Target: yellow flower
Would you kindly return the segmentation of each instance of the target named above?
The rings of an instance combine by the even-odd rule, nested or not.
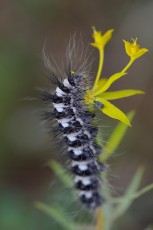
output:
[[[122,77],[126,75],[126,73],[120,72],[113,75],[109,78],[107,79],[103,79],[99,80],[97,89],[93,90],[89,90],[86,92],[85,101],[88,104],[94,104],[96,102],[100,102],[102,107],[101,109],[100,107],[101,112],[112,118],[119,120],[124,123],[130,126],[131,126],[130,122],[126,115],[123,112],[110,102],[107,100],[113,100],[131,96],[139,94],[144,94],[144,92],[139,90],[130,89],[115,91],[110,91],[106,92],[110,87],[113,83]]]
[[[93,88],[95,89],[96,86],[102,72],[104,57],[104,48],[105,46],[111,38],[112,36],[113,31],[114,31],[113,29],[109,30],[103,35],[102,35],[101,31],[97,31],[95,27],[94,26],[92,27],[93,31],[93,35],[92,35],[94,39],[94,43],[91,43],[91,45],[98,49],[99,53],[99,65],[94,86]]]
[[[115,74],[114,74],[107,79],[104,78],[100,79],[101,74],[102,72],[104,57],[104,48],[107,43],[111,38],[113,30],[111,30],[107,31],[103,36],[100,31],[96,31],[95,27],[93,27],[93,32],[94,43],[90,44],[95,47],[99,50],[99,64],[97,73],[94,85],[91,89],[87,90],[85,96],[85,102],[91,109],[94,104],[98,106],[98,107],[103,113],[112,118],[119,120],[124,123],[130,126],[131,126],[130,122],[126,115],[119,109],[108,100],[122,99],[120,98],[122,98],[131,96],[139,94],[144,94],[144,92],[139,90],[132,89],[128,89],[116,91],[110,91],[106,92],[111,86],[112,84],[127,74],[126,72],[131,65],[133,64],[134,60],[138,58],[148,51],[148,50],[144,48],[140,48],[140,47],[137,43],[137,39],[133,40],[133,43],[130,43],[124,40],[126,52],[130,57],[130,61],[128,63],[123,69],[123,70]]]
[[[113,29],[109,30],[105,33],[102,35],[101,31],[97,31],[95,27],[93,25],[92,30],[93,28],[93,33],[94,43],[91,43],[91,45],[99,49],[103,49],[110,39],[111,39],[113,31],[114,31]]]
[[[140,48],[140,46],[141,45],[137,44],[137,37],[135,40],[133,39],[132,38],[133,42],[134,43],[131,43],[127,41],[123,40],[123,41],[125,45],[125,49],[128,56],[132,59],[136,59],[140,57],[147,52],[148,52],[148,49],[144,48]]]

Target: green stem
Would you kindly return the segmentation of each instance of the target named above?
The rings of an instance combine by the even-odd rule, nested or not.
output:
[[[137,192],[135,192],[137,193],[133,195],[134,200],[135,199],[138,198],[148,192],[153,189],[153,183],[143,188]]]
[[[97,210],[97,217],[96,230],[104,230],[103,225],[104,225],[103,220],[103,215],[102,210],[103,209],[99,208]]]
[[[131,58],[129,62],[121,72],[123,72],[123,73],[127,71],[127,70],[133,63],[135,59]]]
[[[94,82],[93,90],[95,90],[96,86],[97,88],[98,82],[99,80],[102,72],[104,59],[104,49],[98,49],[99,51],[99,64],[97,73],[95,83]]]

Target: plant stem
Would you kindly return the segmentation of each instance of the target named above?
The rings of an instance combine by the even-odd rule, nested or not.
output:
[[[135,60],[131,58],[129,62],[121,72],[123,72],[123,73],[127,71],[127,69],[131,66],[134,61]]]
[[[103,209],[99,208],[97,210],[96,218],[97,216],[96,230],[104,230],[103,226],[104,224],[103,219],[103,215],[102,210]]]
[[[104,59],[104,49],[98,49],[99,51],[99,64],[97,73],[95,83],[94,84],[93,89],[94,91],[97,85],[102,72],[103,65]]]

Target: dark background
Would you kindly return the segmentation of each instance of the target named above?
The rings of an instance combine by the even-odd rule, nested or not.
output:
[[[145,0],[79,0],[75,1],[69,0],[0,0],[0,182],[0,230],[61,229],[50,218],[33,207],[34,200],[49,201],[56,190],[53,172],[45,165],[48,160],[56,158],[62,162],[65,158],[58,156],[59,152],[54,150],[52,137],[47,135],[44,123],[40,121],[40,114],[43,106],[39,100],[40,93],[38,89],[49,86],[48,82],[42,73],[45,71],[42,59],[42,49],[46,38],[48,48],[59,65],[64,58],[65,52],[70,36],[76,32],[80,34],[86,47],[91,41],[91,26],[95,25],[97,29],[104,32],[114,27],[115,31],[110,43],[106,48],[106,52],[103,76],[107,77],[123,68],[128,60],[121,40],[138,37],[138,42],[144,47],[150,49],[148,53],[135,62],[128,72],[128,76],[120,80],[112,89],[118,89],[131,88],[144,90],[147,94],[117,101],[116,104],[126,112],[135,108],[137,112],[133,122],[133,127],[129,129],[125,138],[110,165],[110,182],[113,186],[116,194],[118,195],[123,193],[139,165],[145,165],[145,172],[142,183],[143,186],[153,182],[153,171],[152,167],[153,161],[153,105],[152,101],[153,97],[153,29],[152,25],[153,19],[153,1]],[[153,221],[153,193],[150,192],[134,202],[130,209],[116,224],[113,229],[136,230],[143,229]],[[107,118],[103,114],[104,133],[104,139],[107,139],[113,127],[117,122]],[[66,192],[58,191],[59,196],[66,196]],[[97,65],[96,60],[93,65],[93,70],[96,71]],[[98,59],[97,52],[93,51],[93,55]],[[26,98],[33,98],[32,101]]]

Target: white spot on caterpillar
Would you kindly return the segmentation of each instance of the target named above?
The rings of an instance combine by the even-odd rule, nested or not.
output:
[[[78,135],[82,132],[80,131],[78,132],[74,132],[70,134],[68,134],[66,135],[69,140],[71,141],[75,141],[77,139],[77,135]]]
[[[63,123],[65,122],[61,123],[62,127],[64,128],[69,127],[69,124],[67,123]]]
[[[88,163],[89,164],[93,162],[93,160],[89,159],[91,160],[79,161],[81,162],[77,161],[74,161],[76,160],[72,161],[73,166],[77,165],[80,166],[84,165],[82,166],[86,165],[86,167]]]
[[[85,131],[84,134],[85,134],[89,137],[87,138],[91,138],[91,134],[87,131]]]
[[[88,167],[86,163],[82,163],[78,165],[79,169],[82,171],[84,171],[88,169]]]
[[[74,107],[72,107],[73,112],[76,113],[76,108]]]
[[[74,180],[75,184],[76,183],[79,181],[83,181],[81,182],[85,185],[90,185],[91,183],[90,177],[82,177],[76,176]]]
[[[71,88],[70,82],[69,84],[67,77],[63,82],[64,86],[68,87],[66,88]]]
[[[60,108],[67,108],[69,106],[66,106],[62,103],[57,103],[59,104],[53,103],[54,108],[57,108],[55,109]]]
[[[78,148],[74,147],[70,147],[69,146],[68,151],[73,150],[73,151],[78,150],[79,150],[79,151],[84,149],[85,145],[84,146],[76,147]]]
[[[78,156],[82,154],[82,150],[78,148],[73,148],[73,150],[74,154]]]
[[[59,107],[58,107],[55,109],[59,112],[63,112],[63,108]]]
[[[62,91],[58,86],[56,89],[56,92],[59,97],[60,96],[66,95],[66,93]]]
[[[61,123],[62,126],[64,123],[68,123],[74,118],[63,118],[61,119],[56,120],[59,122],[57,123]]]
[[[56,93],[58,97],[62,97],[63,95],[63,94],[56,92]]]
[[[76,134],[72,133],[72,134],[67,135],[67,138],[71,141],[75,141],[77,139]]]
[[[85,185],[90,185],[91,183],[90,179],[85,177],[82,177],[82,183]]]
[[[76,120],[77,120],[83,127],[84,123],[81,118],[77,118]]]
[[[85,191],[81,191],[79,194],[79,196],[85,195],[86,198],[91,198],[92,196],[92,192],[88,191],[90,192]]]

